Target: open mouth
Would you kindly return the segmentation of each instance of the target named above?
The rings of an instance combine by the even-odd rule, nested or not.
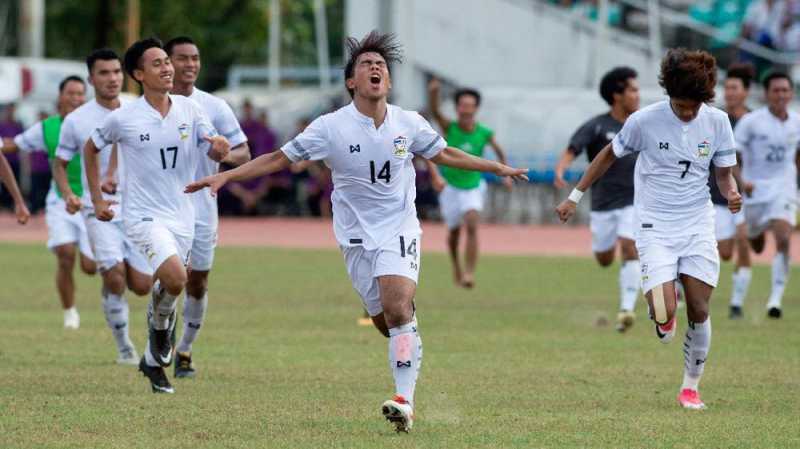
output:
[[[381,81],[381,77],[379,75],[375,74],[373,75],[371,75],[369,79],[371,84],[375,85],[379,85]]]
[[[165,75],[161,75],[161,79],[166,80],[172,80],[173,76],[172,74],[163,74]]]

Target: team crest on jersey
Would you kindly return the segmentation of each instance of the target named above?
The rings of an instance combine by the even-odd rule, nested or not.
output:
[[[185,124],[181,124],[178,128],[179,135],[181,140],[186,140],[189,136],[189,129],[190,129],[189,125],[184,123]]]
[[[395,157],[403,158],[407,156],[408,153],[407,148],[407,138],[403,136],[399,136],[394,139],[393,143],[394,147],[394,151],[393,153]]]
[[[710,153],[710,143],[707,141],[703,141],[702,143],[698,144],[698,157],[708,157]]]

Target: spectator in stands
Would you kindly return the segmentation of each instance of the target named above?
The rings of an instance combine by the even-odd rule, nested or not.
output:
[[[782,28],[783,33],[781,37],[780,46],[783,51],[792,52],[796,52],[800,51],[800,0],[789,0],[787,4],[786,12],[783,19]]]
[[[0,119],[0,138],[5,139],[12,139],[17,135],[23,132],[24,128],[15,120],[16,111],[13,103],[6,106]],[[13,172],[18,184],[19,184],[20,172],[19,156],[16,152],[6,154],[6,158]],[[0,187],[0,208],[14,210],[14,203],[12,197],[6,189]]]
[[[761,45],[771,48],[777,48],[780,40],[784,19],[787,9],[786,1],[782,0],[757,0],[750,4],[745,14],[742,26],[742,36]]]

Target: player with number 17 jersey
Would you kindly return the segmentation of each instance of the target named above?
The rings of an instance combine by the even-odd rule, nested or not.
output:
[[[183,193],[184,186],[194,178],[200,158],[205,157],[210,145],[202,138],[217,134],[201,107],[190,99],[179,95],[170,95],[171,107],[165,118],[149,104],[144,96],[110,114],[103,123],[91,136],[98,149],[115,142],[122,143],[119,155],[123,161],[123,215],[126,231],[131,239],[136,241],[136,230],[144,223],[155,223],[167,228],[176,238],[181,259],[186,260],[192,240],[195,216],[191,197]],[[154,271],[170,254],[157,248],[144,248],[140,246]]]

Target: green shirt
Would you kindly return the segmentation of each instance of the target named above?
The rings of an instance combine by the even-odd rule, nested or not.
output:
[[[478,157],[482,157],[484,152],[484,148],[493,136],[493,131],[480,123],[476,123],[475,129],[471,132],[467,132],[460,128],[454,120],[446,130],[446,141],[449,146],[458,148],[470,154]],[[477,188],[480,184],[482,178],[480,172],[465,170],[443,166],[440,166],[440,172],[448,184],[453,187],[466,190]]]
[[[56,155],[56,151],[59,141],[60,130],[63,119],[57,115],[53,115],[42,121],[42,128],[44,136],[44,140],[51,164],[55,163]],[[81,197],[83,192],[80,154],[76,154],[68,164],[66,169],[68,182],[72,190],[76,196]],[[59,197],[63,196],[53,180],[51,187]]]

